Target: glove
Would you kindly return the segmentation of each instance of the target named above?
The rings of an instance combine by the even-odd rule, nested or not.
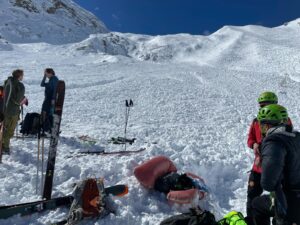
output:
[[[72,225],[79,221],[83,219],[83,212],[82,208],[79,208],[70,213],[68,220],[68,224]]]
[[[255,154],[261,155],[260,154],[260,145],[258,143],[254,143],[253,148],[255,152]]]
[[[20,103],[21,106],[26,105],[27,107],[29,103],[27,98],[24,96],[24,97]]]

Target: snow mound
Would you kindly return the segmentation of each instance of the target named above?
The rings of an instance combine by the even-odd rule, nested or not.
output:
[[[285,23],[284,26],[288,26],[287,27],[300,29],[300,18],[299,18],[295,20],[290,22]]]
[[[246,26],[242,27],[226,26],[216,32],[208,36],[198,36],[186,34],[182,34],[162,36],[152,36],[132,34],[113,33],[92,35],[87,39],[79,43],[73,44],[67,47],[69,53],[101,54],[112,55],[114,56],[119,55],[131,58],[135,60],[142,61],[164,62],[195,63],[203,65],[215,66],[221,64],[225,65],[229,68],[233,68],[237,70],[244,70],[251,71],[255,68],[259,67],[266,72],[274,71],[278,71],[281,64],[289,64],[295,67],[298,62],[297,60],[300,56],[300,33],[294,29],[282,26],[274,28],[267,28],[260,26]],[[289,56],[294,56],[292,61]]]
[[[13,50],[13,48],[11,44],[7,41],[3,39],[0,37],[0,51],[9,51]]]
[[[0,2],[0,18],[1,22],[0,29],[0,35],[10,42],[17,43],[45,42],[54,44],[58,44],[76,42],[83,40],[93,33],[102,33],[107,32],[106,26],[92,14],[79,6],[70,0],[6,0]]]

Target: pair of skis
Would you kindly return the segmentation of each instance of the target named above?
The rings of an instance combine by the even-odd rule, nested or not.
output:
[[[90,155],[99,155],[103,156],[116,155],[126,155],[137,154],[146,151],[146,148],[141,148],[137,150],[126,150],[118,151],[112,152],[114,151],[109,152],[101,151],[86,151],[78,152],[75,154],[71,155],[68,157],[66,158],[79,157]]]

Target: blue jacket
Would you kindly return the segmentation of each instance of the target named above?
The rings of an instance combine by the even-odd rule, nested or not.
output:
[[[48,82],[46,82],[46,78],[45,76],[41,83],[41,87],[45,87],[45,101],[50,102],[53,100],[55,100],[56,87],[57,87],[58,80],[57,75],[56,77],[55,75],[51,77]]]

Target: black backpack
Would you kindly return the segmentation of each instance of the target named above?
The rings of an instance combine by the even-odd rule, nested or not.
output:
[[[40,114],[36,113],[27,113],[24,120],[21,125],[21,128],[20,133],[22,133],[24,135],[38,135],[39,131],[40,133],[41,125],[41,119]]]
[[[171,218],[166,219],[159,224],[161,225],[217,225],[217,223],[213,214],[208,211],[201,211],[203,210],[196,208],[198,209],[190,209],[190,212],[170,217]]]
[[[195,186],[192,179],[185,174],[178,174],[177,172],[174,172],[170,173],[158,178],[155,182],[154,189],[160,192],[162,192],[166,194],[170,192],[171,190],[175,191],[180,190],[186,190],[190,189],[195,188]]]

